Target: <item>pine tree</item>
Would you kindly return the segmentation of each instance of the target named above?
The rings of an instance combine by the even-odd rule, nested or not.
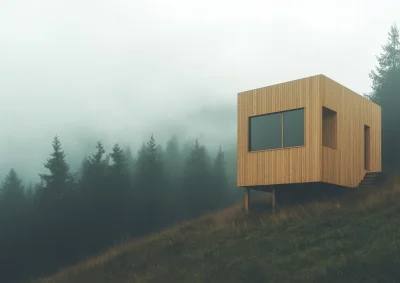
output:
[[[45,190],[44,195],[52,200],[58,199],[62,197],[65,193],[69,184],[71,184],[72,180],[72,176],[69,171],[70,168],[65,159],[66,155],[62,149],[60,141],[57,135],[54,139],[52,145],[54,150],[50,157],[44,165],[44,167],[50,171],[50,174],[38,174],[45,185],[44,190]]]
[[[82,164],[82,169],[81,184],[83,188],[84,192],[86,192],[86,197],[90,198],[93,202],[96,198],[97,199],[101,198],[101,195],[106,193],[105,191],[107,172],[108,161],[105,156],[105,152],[104,147],[101,141],[97,141],[96,148],[97,151],[90,156],[85,158]]]
[[[398,131],[398,122],[400,119],[400,113],[398,110],[400,107],[400,50],[399,31],[396,25],[393,25],[388,35],[388,42],[382,46],[383,51],[377,59],[378,65],[375,70],[371,71],[370,76],[372,80],[372,92],[367,96],[373,101],[381,105],[382,121],[382,164],[384,170],[400,169],[400,151],[397,150],[400,143],[400,135]]]
[[[1,196],[4,197],[15,199],[22,198],[24,195],[24,187],[15,170],[11,168],[3,183],[1,187],[0,192]]]
[[[27,216],[26,213],[28,208],[27,204],[28,205],[24,190],[25,190],[21,180],[15,170],[11,169],[7,175],[4,181],[0,187],[0,238],[2,238],[2,232],[9,232],[14,233],[16,229],[20,229],[23,222],[20,222]],[[15,241],[17,235],[13,235]],[[7,231],[11,229],[14,231]]]
[[[33,199],[34,193],[34,189],[32,183],[33,182],[30,182],[28,188],[26,190],[26,194],[25,192],[27,200],[32,201]]]
[[[127,165],[126,159],[125,158],[125,154],[118,144],[115,144],[110,155],[112,162],[111,168],[112,168],[115,174],[121,174],[126,173]]]
[[[110,155],[112,163],[110,168],[108,192],[106,196],[108,200],[106,208],[109,210],[109,227],[113,230],[111,238],[116,236],[119,237],[123,232],[127,224],[128,219],[126,211],[128,210],[129,200],[130,178],[125,154],[118,144],[115,144]]]
[[[376,70],[372,70],[369,75],[372,80],[372,93],[367,96],[374,102],[379,104],[383,102],[386,97],[389,102],[392,94],[388,94],[387,92],[390,91],[392,84],[398,82],[399,78],[398,76],[398,72],[400,68],[400,50],[399,31],[397,25],[393,25],[388,35],[388,42],[382,46],[383,51],[380,55],[376,57],[378,62],[379,66],[376,66]]]
[[[217,208],[221,207],[227,203],[226,201],[230,194],[229,189],[229,183],[226,171],[226,166],[224,153],[220,147],[216,157],[214,161],[213,172],[213,179],[212,177],[213,185],[212,183],[213,191],[213,196],[211,197],[213,200],[213,208]]]
[[[8,268],[3,268],[3,266],[7,266],[11,267],[10,270],[17,270],[12,268],[15,263],[26,256],[27,240],[32,234],[29,228],[29,213],[26,198],[24,194],[24,187],[15,170],[11,168],[0,188],[0,262],[3,262],[0,265],[0,277],[8,273]]]
[[[182,160],[178,140],[176,136],[172,136],[168,141],[166,147],[164,158],[166,170],[166,174],[171,184],[175,187],[175,191],[182,180],[183,174]]]
[[[5,179],[0,188],[0,213],[6,216],[8,215],[11,219],[17,214],[21,213],[25,209],[26,203],[25,189],[15,170],[11,169],[7,175]]]
[[[138,167],[139,179],[148,183],[152,183],[151,182],[152,177],[158,177],[155,179],[160,179],[163,174],[163,169],[162,171],[163,166],[161,152],[160,147],[156,144],[155,139],[153,135],[151,135],[147,143],[142,145],[138,153],[138,157],[137,162]]]
[[[243,198],[243,192],[241,189],[237,188],[237,146],[235,143],[232,147],[225,151],[224,157],[226,165],[229,185],[230,188],[228,196],[230,198],[226,201],[230,204],[236,203],[238,201]]]
[[[125,159],[127,163],[128,168],[130,175],[132,175],[135,169],[135,167],[136,161],[134,157],[131,149],[128,145],[124,151],[125,153]]]
[[[153,135],[151,135],[147,143],[142,145],[138,153],[135,180],[135,188],[137,191],[137,198],[141,201],[142,209],[145,213],[148,222],[146,225],[153,222],[155,226],[159,225],[162,220],[163,212],[165,208],[163,205],[163,200],[165,192],[165,182],[164,167],[158,146]]]
[[[149,159],[150,164],[156,162],[158,155],[158,148],[157,150],[158,145],[156,144],[155,139],[153,135],[153,133],[150,137],[149,141],[147,143],[147,151]]]
[[[104,147],[101,141],[98,141],[96,145],[97,152],[93,154],[89,157],[88,158],[89,163],[96,166],[100,166],[100,165],[104,164],[104,160],[103,160],[105,152]]]
[[[109,225],[112,221],[107,216],[110,211],[110,192],[111,182],[109,176],[108,162],[102,141],[98,141],[96,144],[96,151],[90,155],[85,157],[82,163],[80,183],[79,197],[76,201],[75,206],[79,206],[81,211],[80,216],[82,239],[91,239],[91,246],[94,247],[104,245],[109,239],[110,235],[105,233],[100,233],[103,229],[104,225]]]
[[[194,145],[189,154],[185,162],[184,172],[183,189],[185,198],[184,203],[186,206],[186,215],[190,217],[198,215],[200,213],[212,208],[212,194],[210,194],[211,188],[210,186],[211,182],[210,161],[205,146],[199,143],[198,139],[196,139]]]
[[[181,218],[183,210],[181,206],[183,202],[184,197],[183,192],[182,182],[183,178],[183,162],[179,143],[177,138],[174,134],[167,142],[163,160],[165,167],[166,189],[168,192],[164,198],[164,202],[167,208],[169,217],[171,219],[177,220]]]
[[[125,201],[130,185],[130,177],[129,173],[128,166],[125,154],[118,144],[115,144],[110,155],[112,162],[110,174],[111,180],[110,178],[112,190],[110,193],[115,195],[117,197],[117,201]]]

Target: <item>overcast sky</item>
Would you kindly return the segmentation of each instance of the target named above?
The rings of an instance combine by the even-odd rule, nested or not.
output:
[[[390,27],[394,23],[400,24],[400,1],[391,0],[371,1],[208,1],[62,0],[0,0],[0,178],[13,166],[24,179],[35,179],[44,170],[42,164],[50,154],[52,138],[58,133],[69,159],[80,158],[84,151],[92,151],[94,140],[102,139],[109,148],[114,143],[129,144],[135,149],[152,131],[160,140],[177,131],[191,138],[204,134],[205,141],[217,144],[236,139],[236,94],[241,91],[322,73],[361,94],[370,91],[370,81],[368,74],[375,64]]]

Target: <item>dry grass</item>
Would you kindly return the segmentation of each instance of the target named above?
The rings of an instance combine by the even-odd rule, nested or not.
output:
[[[282,208],[274,215],[270,213],[269,207],[270,199],[266,197],[254,199],[251,205],[264,206],[265,210],[246,215],[243,211],[243,205],[240,203],[230,208],[214,213],[207,214],[198,219],[185,222],[160,232],[110,249],[102,255],[87,260],[75,266],[64,268],[52,276],[35,281],[35,283],[94,282],[157,282],[157,279],[163,278],[164,282],[187,282],[188,278],[193,282],[203,282],[207,279],[211,282],[225,282],[229,277],[231,282],[253,282],[248,272],[259,272],[257,279],[264,279],[263,271],[253,270],[259,261],[263,261],[267,271],[269,264],[276,274],[266,276],[274,282],[284,282],[288,272],[282,269],[279,261],[297,264],[298,268],[293,276],[303,282],[310,282],[311,278],[323,278],[328,281],[335,276],[328,272],[337,260],[321,258],[318,246],[308,245],[309,241],[319,242],[321,237],[326,237],[329,243],[329,229],[318,231],[315,227],[316,223],[332,222],[332,229],[350,229],[353,222],[368,223],[377,215],[374,225],[381,221],[383,209],[390,207],[400,200],[400,187],[389,188],[382,186],[358,192],[353,192],[341,198]],[[294,246],[292,251],[287,250],[284,243],[272,247],[268,243],[265,253],[253,252],[248,253],[247,248],[256,249],[264,240],[272,238],[277,243],[284,238],[291,239],[289,235],[296,235],[298,243]],[[305,258],[309,257],[309,266],[305,266],[293,255],[301,252],[305,254],[299,256]],[[358,254],[364,252],[363,247],[354,244],[354,250],[348,252],[354,256],[362,256]],[[363,229],[369,229],[373,226],[360,227],[353,233],[362,233]],[[248,261],[248,265],[238,267],[239,262]],[[275,258],[277,262],[271,262],[271,257]],[[392,228],[400,231],[400,226]],[[235,278],[232,273],[239,272]],[[346,244],[346,238],[340,238]],[[372,218],[368,220],[368,212]],[[348,235],[354,232],[348,230]],[[387,254],[382,254],[383,259]]]

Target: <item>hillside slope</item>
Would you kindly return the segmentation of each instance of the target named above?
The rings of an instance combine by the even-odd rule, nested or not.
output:
[[[400,191],[377,188],[370,192],[355,193],[341,199],[282,209],[274,216],[266,212],[244,215],[241,203],[232,208],[185,223],[149,237],[120,246],[99,257],[86,261],[79,265],[65,269],[51,277],[38,280],[37,283],[52,282],[96,283],[107,282],[123,283],[130,282],[294,282],[399,282],[400,278],[400,200]]]

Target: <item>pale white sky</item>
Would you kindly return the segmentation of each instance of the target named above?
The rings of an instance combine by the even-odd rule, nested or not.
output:
[[[201,1],[55,0],[0,0],[0,177],[12,166],[25,178],[36,178],[51,150],[51,139],[58,134],[70,159],[81,159],[83,151],[92,151],[93,140],[102,139],[109,148],[116,142],[133,145],[133,151],[153,131],[160,140],[177,131],[191,138],[204,133],[205,142],[226,144],[236,138],[236,94],[241,91],[298,78],[322,73],[361,94],[370,91],[369,71],[376,65],[376,58],[387,38],[387,34],[393,22],[400,25],[400,1],[248,1]]]

